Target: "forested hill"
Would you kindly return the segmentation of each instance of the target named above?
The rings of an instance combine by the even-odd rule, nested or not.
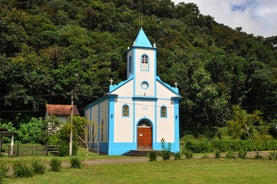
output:
[[[116,83],[126,79],[126,47],[131,46],[141,25],[152,43],[156,43],[158,50],[158,74],[162,80],[172,85],[177,81],[180,93],[183,97],[180,107],[181,123],[183,129],[186,125],[196,132],[207,127],[220,126],[224,125],[229,118],[232,105],[237,104],[250,112],[255,109],[261,110],[267,123],[276,123],[277,97],[276,86],[277,58],[277,36],[267,38],[254,36],[244,33],[240,27],[233,29],[221,24],[216,23],[212,17],[201,15],[196,5],[182,3],[175,5],[169,0],[22,0],[0,0],[0,54],[1,59],[0,76],[0,116],[3,121],[12,121],[16,126],[32,116],[43,116],[45,112],[45,103],[59,103],[70,104],[70,91],[74,88],[75,96],[75,102],[81,111],[83,107],[106,93],[109,85],[109,79],[112,78]]]

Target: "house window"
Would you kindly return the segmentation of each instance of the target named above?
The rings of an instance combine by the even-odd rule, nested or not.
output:
[[[161,117],[167,117],[167,108],[164,106],[162,106],[161,109]]]
[[[147,71],[148,69],[149,71],[149,59],[147,55],[145,53],[143,56],[142,54],[141,61],[141,70]]]
[[[104,131],[103,133],[104,129],[104,122],[102,118],[101,125],[101,143],[104,139]]]
[[[129,106],[127,105],[123,105],[122,114],[122,116],[129,116]]]

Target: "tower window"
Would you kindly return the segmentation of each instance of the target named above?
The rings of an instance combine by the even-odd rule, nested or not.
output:
[[[123,105],[122,114],[122,116],[129,116],[129,106],[127,105]]]
[[[161,117],[167,117],[167,108],[164,106],[162,106],[161,109]]]
[[[129,56],[129,60],[128,65],[129,69],[129,73],[132,73],[132,58],[133,57]]]
[[[145,71],[149,70],[149,58],[145,53],[143,56],[142,54],[141,61],[141,69]]]

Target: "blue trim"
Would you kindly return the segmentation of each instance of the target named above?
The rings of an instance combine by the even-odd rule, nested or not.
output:
[[[124,85],[133,79],[133,76],[130,76],[127,80],[123,81],[118,84],[114,84],[109,86],[109,93],[111,93],[117,89]]]
[[[156,76],[156,80],[162,84],[164,86],[177,95],[180,96],[179,91],[177,87],[172,87],[168,84],[162,81],[159,76]]]
[[[180,151],[180,147],[179,138],[180,140],[179,133],[179,100],[177,99],[175,100],[174,101],[174,129],[175,141],[174,146],[172,145],[173,152],[178,152]]]
[[[131,150],[136,150],[137,146],[137,143],[133,142],[121,142],[119,143],[114,143],[114,144],[109,146],[108,155],[121,155]]]
[[[115,102],[115,98],[110,98],[109,103],[109,111],[108,115],[109,113],[108,133],[108,139],[109,145],[108,149],[110,149],[111,145],[112,147],[114,143],[114,117],[115,119],[114,114]]]

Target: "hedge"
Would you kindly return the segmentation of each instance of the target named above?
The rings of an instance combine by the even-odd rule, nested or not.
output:
[[[226,152],[231,150],[234,151],[244,150],[245,151],[254,151],[253,145],[250,140],[212,140],[210,141],[188,141],[181,145],[183,150],[189,150],[195,153],[200,153],[213,152],[217,150],[219,150],[222,152]],[[263,140],[258,143],[258,147],[259,151],[268,151],[277,150],[277,140]]]

